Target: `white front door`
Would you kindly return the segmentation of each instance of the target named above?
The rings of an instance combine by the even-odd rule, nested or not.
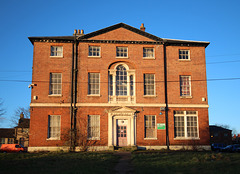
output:
[[[132,146],[136,145],[136,117],[135,112],[137,111],[130,108],[124,107],[119,107],[108,111],[108,146]]]

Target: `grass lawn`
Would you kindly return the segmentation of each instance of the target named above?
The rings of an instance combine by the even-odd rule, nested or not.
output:
[[[146,174],[155,173],[153,174],[160,173],[165,173],[169,174],[174,173],[183,174],[202,173],[200,174],[207,173],[226,174],[230,173],[234,174],[240,172],[240,153],[223,153],[201,152],[193,152],[187,151],[189,152],[163,152],[155,153],[157,152],[151,153],[137,152],[133,153],[132,158],[132,162],[136,173],[140,174],[142,173]]]
[[[49,173],[53,174],[54,173],[60,174],[73,173],[71,174],[78,173],[82,174],[87,173],[113,173],[113,168],[118,160],[118,157],[110,153],[104,152],[106,153],[91,152],[85,153],[87,152],[71,153],[62,153],[57,153],[0,153],[0,173],[7,174],[21,173],[28,174],[45,174]]]

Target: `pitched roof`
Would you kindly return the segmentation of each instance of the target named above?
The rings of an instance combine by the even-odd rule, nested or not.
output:
[[[119,23],[114,25],[95,31],[85,35],[81,36],[78,38],[79,40],[86,39],[99,35],[106,33],[110,31],[115,30],[119,28],[124,28],[128,30],[143,36],[156,41],[162,41],[164,40],[160,38],[144,31],[138,29],[128,25],[124,23]]]
[[[232,130],[224,128],[220,126],[212,125],[209,126],[210,131],[232,131]]]
[[[15,134],[15,129],[13,128],[0,128],[0,138],[14,138]]]
[[[154,42],[158,44],[160,43],[161,44],[165,43],[167,45],[175,45],[190,46],[188,45],[197,46],[202,46],[207,47],[210,43],[211,42],[199,41],[182,40],[172,39],[164,39],[151,34],[141,30],[128,25],[124,23],[120,23],[113,25],[96,31],[83,35],[77,36],[77,40],[81,42],[89,42],[89,40],[86,40],[92,37],[106,33],[110,31],[115,30],[119,28],[124,28],[128,30],[136,33],[143,36],[148,38],[154,40]],[[72,43],[74,40],[74,36],[45,36],[41,37],[28,37],[32,44],[35,42],[67,42]],[[128,42],[125,41],[124,43],[128,43]],[[140,42],[135,42],[138,43],[142,43]],[[150,43],[150,42],[148,43],[153,44],[152,42]],[[133,41],[129,42],[129,43],[133,43],[131,42]],[[142,42],[143,44],[145,43],[143,42]]]

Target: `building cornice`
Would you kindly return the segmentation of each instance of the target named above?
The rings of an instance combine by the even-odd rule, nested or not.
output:
[[[127,107],[166,107],[166,104],[162,103],[163,104],[159,103],[155,104],[156,103],[151,104],[147,103],[139,103],[135,104],[131,103],[127,104],[123,103],[119,104],[101,103],[77,103],[76,106],[79,107],[120,107],[118,106],[122,107],[126,106]],[[32,103],[31,102],[30,107],[69,107],[72,105],[69,103]],[[168,107],[171,108],[178,108],[176,107],[183,108],[207,108],[210,106],[206,104],[169,104]]]
[[[172,42],[164,41],[130,41],[112,40],[78,40],[79,43],[96,43],[115,44],[132,44],[151,45],[161,45],[165,44],[167,46],[183,46],[190,47],[188,46],[201,47],[207,47],[209,43],[210,42],[200,42],[192,41],[194,42],[188,41],[170,41]],[[74,42],[73,39],[66,39],[59,37],[60,38],[48,37],[29,37],[29,39],[33,45],[34,42],[38,42],[55,43],[72,43]]]
[[[157,42],[153,41],[130,41],[114,40],[80,40],[77,42],[84,43],[102,43],[117,44],[144,44],[157,45],[161,45],[164,43],[161,41],[155,41]]]
[[[143,44],[156,45],[160,45],[164,44],[167,46],[188,46],[207,47],[210,43],[211,42],[197,41],[184,40],[170,39],[164,39],[151,34],[133,27],[123,23],[119,23],[119,24],[114,25],[92,32],[84,35],[78,36],[76,36],[76,41],[82,43],[100,43],[121,44]],[[124,28],[135,33],[153,40],[154,41],[133,41],[113,40],[95,40],[90,38],[115,30],[119,28]],[[57,43],[74,43],[74,38],[75,36],[42,36],[38,37],[28,37],[32,44],[34,44],[34,42],[38,42]]]

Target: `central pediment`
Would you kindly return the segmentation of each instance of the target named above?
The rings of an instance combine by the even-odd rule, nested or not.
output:
[[[108,109],[108,113],[134,113],[138,111],[136,110],[128,107],[122,106],[124,107],[116,107],[109,110]]]
[[[87,34],[78,38],[80,40],[102,40],[114,41],[112,40],[119,41],[140,41],[153,42],[157,42],[162,41],[162,39],[156,36],[150,34],[144,31],[138,30],[140,29],[135,28],[123,23],[119,23],[119,24],[114,25],[97,31]]]
[[[127,41],[147,41],[151,42],[155,41],[144,36],[138,34],[134,32],[128,30],[124,28],[119,28],[114,30],[113,30],[106,33],[102,34],[99,35],[88,39],[89,40],[110,40]]]

